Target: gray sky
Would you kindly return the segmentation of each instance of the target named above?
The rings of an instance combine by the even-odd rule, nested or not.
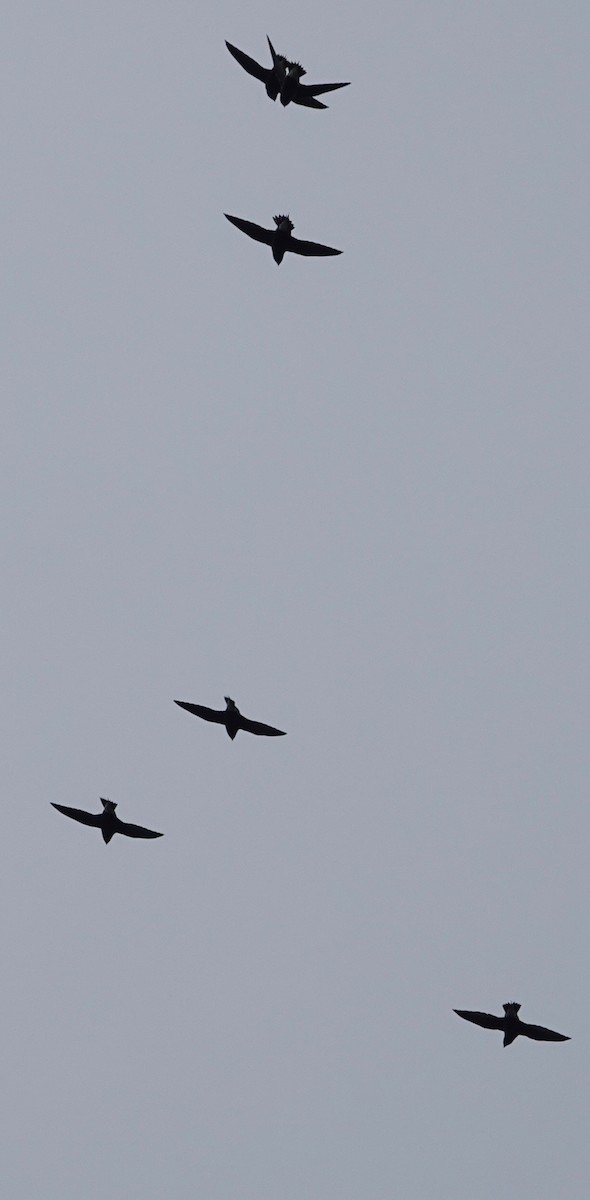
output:
[[[345,8],[314,3],[197,6],[191,3],[8,3],[3,38],[6,346],[2,435],[5,794],[3,840],[3,1163],[9,1200],[498,1200],[587,1200],[588,1180],[588,551],[587,101],[587,3],[415,0]],[[305,63],[310,81],[352,80],[321,113],[273,104],[226,52],[224,37],[265,62],[267,32],[278,50]],[[274,212],[290,212],[298,235],[342,248],[342,258],[273,262],[270,253],[227,224],[224,210],[269,226]],[[525,1018],[573,1035],[566,1045],[514,1044],[457,1020],[453,1006],[496,1011],[515,998]],[[250,715],[289,731],[283,740],[235,739],[179,711],[174,697],[218,706],[227,692]],[[101,794],[118,801],[122,818],[165,831],[161,842],[112,841],[58,816],[49,801],[98,810]]]

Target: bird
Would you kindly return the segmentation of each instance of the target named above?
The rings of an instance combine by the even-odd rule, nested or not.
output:
[[[100,828],[104,842],[108,844],[116,833],[135,838],[158,838],[164,834],[153,831],[141,826],[124,822],[116,815],[115,811],[117,804],[109,799],[100,797],[104,811],[95,815],[80,809],[66,806],[51,802],[53,807],[65,815],[84,824]]]
[[[250,237],[271,247],[274,260],[278,265],[282,262],[284,254],[288,251],[305,256],[327,256],[340,255],[342,251],[318,243],[297,239],[292,236],[293,225],[288,214],[283,214],[273,217],[276,228],[268,230],[252,222],[225,213],[226,219]]]
[[[276,53],[268,35],[267,40],[272,58],[272,67],[268,68],[263,67],[237,47],[226,41],[227,49],[241,66],[250,74],[265,84],[267,94],[273,102],[280,95],[281,104],[285,107],[291,102],[302,106],[319,109],[325,109],[329,107],[315,98],[319,95],[348,86],[350,82],[327,84],[302,84],[301,79],[306,73],[301,64],[291,61]]]
[[[266,724],[248,719],[240,711],[231,697],[225,696],[226,710],[218,710],[192,703],[176,700],[175,703],[192,714],[202,718],[207,721],[224,725],[228,736],[233,740],[240,729],[258,736],[286,736],[285,732]]]
[[[518,1015],[521,1005],[515,1002],[503,1004],[504,1016],[498,1017],[492,1014],[466,1010],[452,1010],[458,1015],[466,1020],[479,1025],[485,1028],[499,1030],[504,1033],[503,1046],[508,1046],[520,1035],[539,1041],[559,1041],[572,1040],[567,1036],[541,1026],[529,1024],[522,1021]]]

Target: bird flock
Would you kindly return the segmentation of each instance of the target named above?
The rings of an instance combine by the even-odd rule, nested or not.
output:
[[[318,100],[317,96],[349,86],[348,82],[321,84],[305,84],[301,82],[306,73],[301,65],[277,53],[267,36],[272,62],[271,67],[265,67],[226,40],[227,50],[246,72],[264,84],[268,97],[274,102],[278,97],[284,108],[291,103],[314,109],[326,109],[327,105]],[[274,262],[279,266],[287,252],[309,257],[341,255],[342,251],[322,244],[292,237],[294,226],[288,214],[274,215],[274,229],[267,229],[251,221],[225,213],[227,220],[249,237],[271,247]],[[504,1016],[471,1010],[455,1009],[455,1013],[468,1022],[503,1033],[503,1047],[509,1046],[519,1035],[538,1041],[568,1041],[569,1037],[544,1027],[523,1022],[519,1016],[520,1004],[516,1002],[503,1003]],[[116,814],[117,803],[101,797],[103,811],[95,814],[80,809],[52,803],[56,810],[80,823],[100,829],[104,841],[107,845],[116,833],[132,838],[155,839],[164,835],[141,826],[123,821]],[[176,705],[208,722],[223,725],[230,739],[234,740],[240,730],[259,736],[285,736],[285,731],[244,716],[231,697],[225,696],[226,709],[214,709],[200,704],[177,700]]]

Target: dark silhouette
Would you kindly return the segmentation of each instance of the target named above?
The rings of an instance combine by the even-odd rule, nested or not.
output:
[[[273,217],[276,228],[268,230],[252,222],[225,213],[226,218],[239,229],[250,237],[267,245],[271,246],[273,257],[277,265],[281,263],[285,253],[289,251],[304,256],[327,256],[340,255],[342,251],[318,243],[297,239],[292,236],[293,224],[288,215],[280,215]]]
[[[560,1041],[571,1040],[570,1038],[541,1026],[529,1024],[521,1021],[518,1015],[521,1005],[515,1002],[503,1004],[504,1016],[500,1017],[481,1012],[465,1010],[453,1010],[458,1015],[464,1019],[488,1029],[501,1030],[504,1034],[503,1043],[505,1047],[511,1044],[519,1035],[528,1037],[534,1040],[549,1041]]]
[[[78,809],[51,802],[53,807],[65,815],[84,824],[100,828],[104,842],[108,844],[116,832],[132,838],[157,838],[164,835],[139,826],[121,821],[115,813],[116,803],[101,797],[103,808],[103,813],[94,814]]]
[[[250,733],[261,736],[285,736],[285,732],[260,722],[250,720],[243,716],[232,699],[228,696],[224,697],[227,706],[225,710],[216,710],[200,705],[175,700],[175,703],[192,714],[210,722],[218,723],[224,725],[228,736],[233,740],[240,729]]]
[[[226,47],[239,64],[250,74],[264,83],[269,98],[274,101],[280,95],[281,104],[285,106],[292,102],[299,105],[319,109],[327,109],[326,105],[316,99],[317,95],[323,94],[349,85],[349,83],[342,83],[311,85],[301,83],[301,78],[307,73],[300,64],[287,60],[283,55],[277,55],[267,35],[267,39],[274,65],[270,68],[264,68],[241,50],[226,41]]]

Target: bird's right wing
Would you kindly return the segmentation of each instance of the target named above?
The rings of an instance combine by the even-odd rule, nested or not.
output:
[[[101,826],[103,814],[92,814],[79,809],[61,805],[50,801],[51,805],[63,814],[84,824],[90,826],[97,827]]]
[[[265,229],[254,223],[232,215],[225,213],[226,218],[239,229],[250,237],[258,241],[268,245],[272,245],[273,235],[274,231]]]
[[[299,90],[306,94],[313,97],[333,91],[350,85],[349,81],[340,83],[322,84],[317,85],[313,84],[301,84]]]
[[[163,836],[163,833],[156,832],[134,824],[124,822],[119,819],[117,826],[117,832],[124,835],[135,838],[157,838]]]
[[[318,109],[326,109],[329,107],[309,94],[303,94],[301,86],[297,93],[293,98],[293,102],[298,105]]]
[[[256,735],[269,736],[286,736],[285,732],[261,722],[250,720],[242,715],[240,715],[240,727],[246,731]]]
[[[291,237],[287,244],[287,249],[300,255],[307,256],[323,256],[340,255],[342,251],[320,244]]]
[[[488,1029],[503,1029],[503,1019],[491,1014],[474,1011],[464,1010],[452,1010],[458,1015],[466,1020]]]
[[[262,82],[266,83],[267,79],[271,73],[268,69],[263,67],[253,59],[238,48],[226,41],[226,45],[230,53],[239,64],[250,74]]]
[[[553,1041],[558,1041],[571,1040],[568,1036],[560,1034],[541,1026],[520,1022],[519,1032],[534,1040]]]
[[[190,713],[210,722],[225,724],[226,710],[214,710],[205,706],[176,700],[176,704]]]

